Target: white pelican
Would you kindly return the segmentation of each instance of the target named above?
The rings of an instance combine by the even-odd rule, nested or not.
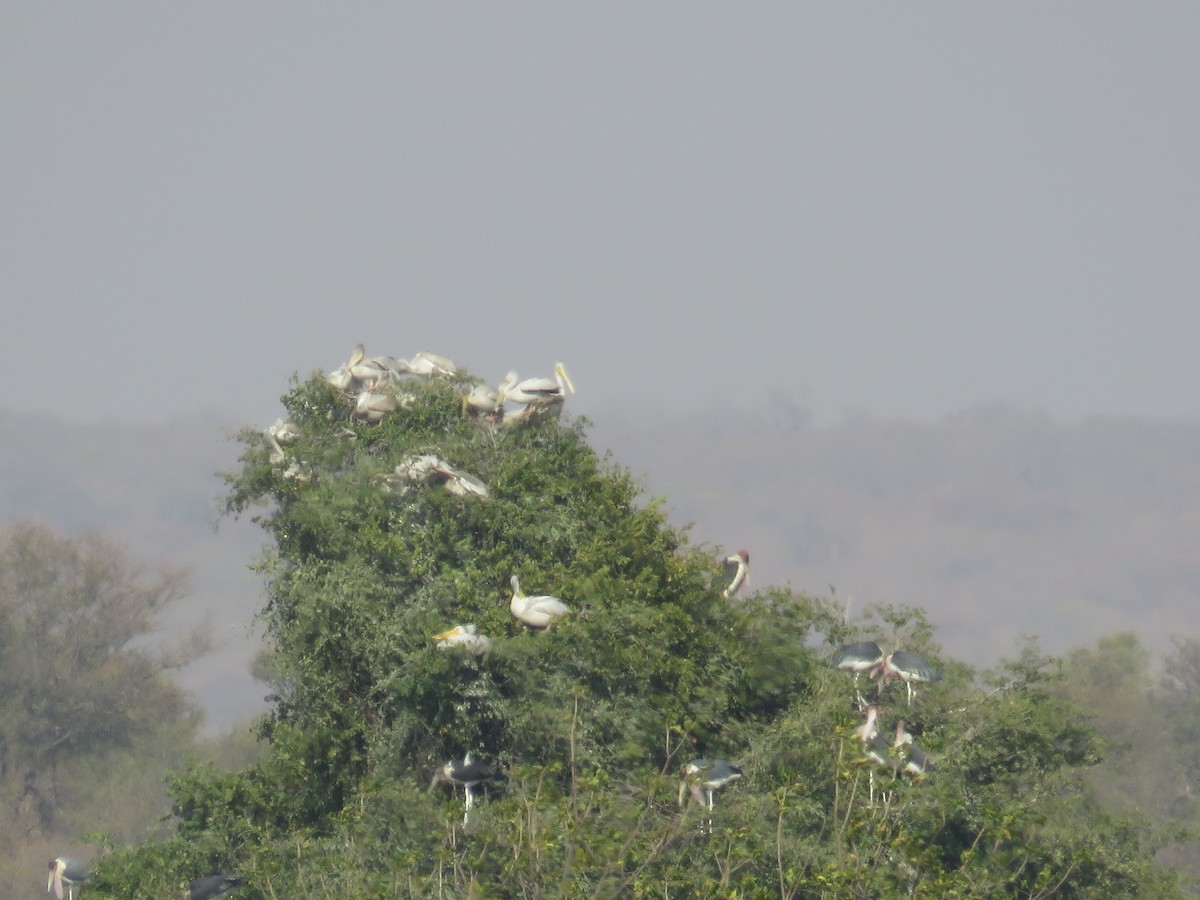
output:
[[[371,385],[381,381],[394,381],[399,373],[401,361],[391,357],[379,357],[365,358],[365,352],[362,344],[357,344],[347,365],[349,373],[361,384]]]
[[[397,395],[392,384],[383,380],[377,380],[359,393],[357,400],[354,414],[356,418],[362,419],[373,425],[378,425],[387,414],[396,410],[399,404]]]
[[[520,380],[516,372],[509,372],[497,389],[502,400],[525,404],[544,402],[563,397],[567,391],[574,394],[575,390],[563,363],[557,360],[554,370],[554,379],[542,377]]]
[[[445,356],[426,351],[416,353],[412,360],[394,360],[396,370],[423,377],[430,377],[439,375],[452,376],[456,374],[457,368],[454,361]]]
[[[497,414],[503,407],[498,391],[485,385],[480,384],[473,387],[463,398],[463,412],[471,411],[479,415],[488,416]]]
[[[518,577],[515,573],[511,578],[513,594],[510,604],[512,614],[526,624],[538,629],[549,629],[554,620],[570,612],[570,607],[558,598],[546,595],[525,596],[521,589]]]
[[[61,857],[57,857],[49,862],[49,874],[47,886],[47,892],[53,890],[59,900],[63,897],[63,884],[67,885],[68,899],[73,900],[73,887],[86,881],[89,877],[88,873],[82,864],[72,859]]]
[[[486,636],[478,634],[476,624],[458,625],[431,638],[437,642],[437,650],[444,650],[454,647],[463,647],[476,656],[482,655],[490,649],[491,641]]]
[[[492,775],[494,770],[490,765],[472,759],[472,754],[468,752],[461,761],[449,760],[435,775],[429,789],[441,781],[453,785],[463,785],[466,798],[463,823],[464,827],[468,823],[470,811],[473,805],[473,787]]]
[[[337,389],[346,392],[350,391],[354,383],[354,379],[345,363],[338,368],[326,376],[326,380]]]
[[[476,477],[457,470],[435,455],[427,454],[406,458],[394,468],[394,477],[413,482],[419,482],[429,485],[441,485],[457,496],[473,495],[487,498],[489,494],[489,488]]]
[[[279,444],[284,444],[289,443],[297,439],[300,435],[299,428],[291,421],[285,421],[281,418],[277,418],[277,420],[265,430],[268,434],[274,437]]]
[[[723,597],[728,598],[738,593],[745,583],[748,573],[750,556],[747,551],[743,549],[725,558],[726,574],[731,578],[731,582],[722,593]]]

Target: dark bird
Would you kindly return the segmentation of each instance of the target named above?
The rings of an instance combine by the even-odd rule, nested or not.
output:
[[[881,690],[885,687],[889,677],[898,677],[906,683],[908,705],[911,705],[913,694],[912,682],[934,682],[940,680],[941,674],[923,658],[915,654],[897,650],[884,659],[880,670],[882,675]]]
[[[232,876],[219,873],[215,873],[209,876],[192,881],[184,895],[184,900],[212,900],[223,896],[244,884],[243,878],[236,876]]]
[[[725,558],[724,563],[726,577],[732,580],[722,593],[723,597],[727,598],[735,595],[744,587],[748,573],[750,557],[748,551],[743,549]]]
[[[832,663],[836,668],[852,672],[854,676],[854,685],[857,694],[859,676],[864,672],[874,673],[884,664],[884,655],[878,644],[873,641],[846,644],[839,648],[832,657]],[[858,699],[862,702],[861,693]]]
[[[899,751],[902,762],[902,770],[918,779],[932,771],[933,765],[926,753],[915,741],[912,734],[907,731],[905,722],[902,718],[897,723],[894,743],[894,747]]]
[[[465,808],[463,822],[464,826],[468,823],[470,811],[473,805],[473,788],[494,774],[493,768],[485,762],[473,760],[471,753],[467,753],[461,761],[450,760],[436,772],[430,788],[440,782],[463,786],[465,794]]]
[[[47,885],[47,892],[53,890],[56,896],[61,899],[63,895],[63,884],[67,885],[68,900],[73,900],[73,887],[81,884],[87,880],[89,875],[83,864],[72,859],[61,857],[57,857],[49,862],[49,873]]]
[[[682,767],[679,794],[679,805],[683,807],[689,787],[692,795],[698,803],[705,806],[705,793],[707,798],[707,810],[713,810],[715,792],[729,783],[742,777],[742,770],[723,759],[715,759],[711,760],[702,758],[691,761]],[[708,821],[709,834],[713,831],[711,817]]]

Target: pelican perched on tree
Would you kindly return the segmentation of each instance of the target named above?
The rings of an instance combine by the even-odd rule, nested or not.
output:
[[[354,415],[372,425],[378,425],[387,414],[394,411],[401,405],[393,384],[385,380],[381,379],[373,382],[358,394]]]
[[[478,656],[487,652],[490,648],[491,642],[488,637],[478,634],[476,624],[462,624],[433,636],[439,650],[445,650],[455,647],[461,647]]]
[[[574,394],[575,390],[562,361],[556,361],[554,369],[554,379],[543,377],[520,380],[516,372],[510,371],[498,387],[498,392],[503,402],[511,401],[522,404],[547,403],[564,396],[567,391]]]
[[[497,390],[481,384],[473,387],[463,398],[463,412],[470,411],[482,416],[494,416],[503,410],[503,404]]]
[[[747,551],[743,549],[725,558],[725,575],[732,580],[722,593],[723,597],[727,598],[733,596],[744,586],[748,573],[750,556]]]
[[[469,751],[461,761],[450,760],[435,775],[429,789],[441,782],[464,786],[465,795],[464,826],[468,823],[470,811],[473,805],[473,788],[494,774],[492,766],[482,762],[473,760],[472,755]]]
[[[457,368],[454,361],[445,356],[427,351],[420,351],[411,360],[407,361],[401,359],[393,361],[398,371],[423,377],[444,376],[452,376],[456,374]]]
[[[49,861],[49,875],[47,885],[47,892],[53,890],[57,898],[63,898],[63,885],[67,885],[68,900],[73,900],[73,887],[85,882],[89,876],[85,867],[75,860],[63,857],[57,857]]]
[[[287,444],[292,442],[300,437],[300,431],[297,425],[289,420],[286,421],[281,418],[277,418],[275,422],[266,429],[266,433],[272,436],[280,444]]]
[[[459,471],[435,455],[426,454],[407,458],[395,466],[393,476],[388,476],[389,481],[400,479],[411,482],[419,482],[431,486],[442,485],[450,492],[458,496],[473,495],[487,498],[490,494],[488,487],[476,477]]]
[[[214,900],[242,886],[245,882],[241,877],[228,875],[221,873],[214,874],[192,881],[184,895],[184,900]]]
[[[547,595],[525,596],[521,589],[518,577],[515,573],[510,579],[513,592],[510,608],[513,615],[526,624],[538,629],[548,629],[556,619],[571,612],[570,607],[559,598]]]

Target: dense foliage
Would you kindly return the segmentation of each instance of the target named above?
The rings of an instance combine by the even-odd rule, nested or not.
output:
[[[373,426],[355,420],[352,401],[318,375],[283,397],[297,435],[282,450],[254,431],[244,432],[243,468],[229,476],[229,512],[255,512],[275,544],[260,564],[269,588],[262,620],[275,652],[277,704],[261,729],[270,751],[262,763],[235,774],[195,768],[174,781],[178,835],[105,860],[90,889],[100,896],[161,897],[214,868],[246,877],[242,897],[1023,896],[1171,896],[1175,885],[1150,866],[1155,833],[1139,818],[1114,816],[1099,809],[1084,777],[1105,749],[1085,716],[1052,689],[1056,666],[1030,647],[1013,663],[980,677],[939,653],[931,626],[916,609],[880,608],[853,626],[825,604],[778,587],[743,598],[723,598],[717,555],[689,543],[627,475],[588,446],[582,422],[561,421],[543,411],[507,425],[481,420],[463,411],[467,377],[406,384],[411,400]],[[832,647],[859,636],[904,642],[945,672],[907,708],[903,685],[888,685],[881,699],[888,722],[908,717],[937,768],[923,779],[881,772],[871,800],[852,679],[828,665]],[[722,757],[742,768],[743,778],[722,790],[712,813],[676,801],[679,768],[694,757]],[[547,632],[530,630],[508,612],[514,573],[528,592],[558,595],[574,609]],[[496,768],[465,824],[462,790],[429,783],[439,768],[469,752]],[[396,466],[429,453],[486,484],[487,497],[398,476]],[[493,640],[490,652],[439,651],[430,636],[467,621]]]

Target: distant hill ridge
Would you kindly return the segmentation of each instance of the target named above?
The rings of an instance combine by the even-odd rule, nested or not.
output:
[[[1099,417],[1067,423],[1002,407],[979,408],[930,424],[854,416],[839,424],[812,428],[802,410],[763,400],[761,406],[707,417],[625,409],[590,414],[592,442],[643,481],[649,497],[663,497],[676,523],[694,523],[693,538],[732,550],[748,547],[753,557],[750,588],[776,583],[818,594],[836,593],[856,613],[872,602],[921,605],[938,627],[937,637],[951,654],[986,665],[1011,652],[1020,634],[1038,634],[1045,649],[1057,653],[1117,631],[1135,631],[1152,650],[1166,650],[1171,635],[1190,636],[1200,573],[1200,423]],[[200,695],[213,727],[222,727],[262,707],[263,688],[247,671],[258,644],[250,631],[261,597],[261,585],[247,567],[265,540],[252,522],[225,520],[213,531],[223,484],[215,473],[234,467],[241,448],[231,437],[239,426],[213,414],[181,416],[163,424],[73,423],[52,416],[0,410],[0,505],[6,523],[31,519],[72,534],[94,529],[126,545],[135,560],[190,570],[192,592],[171,628],[208,621],[217,637],[217,652],[187,670],[183,681]]]

